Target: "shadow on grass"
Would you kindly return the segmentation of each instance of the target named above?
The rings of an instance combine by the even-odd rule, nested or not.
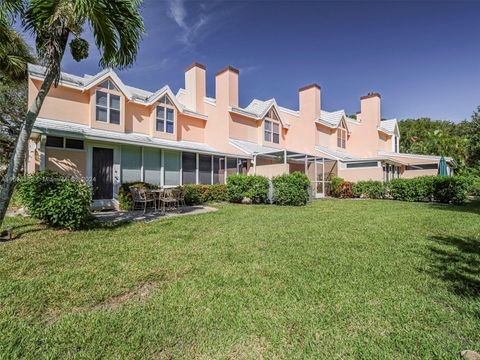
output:
[[[429,272],[431,276],[438,278],[446,283],[450,292],[462,298],[466,298],[474,300],[480,299],[480,239],[473,237],[434,236],[430,238],[435,244],[430,246],[432,266]],[[476,315],[480,318],[480,311]]]
[[[20,239],[23,236],[27,234],[41,231],[46,229],[47,228],[44,224],[38,223],[28,223],[30,224],[25,224],[14,226],[11,227],[11,238],[7,237],[7,236],[0,238],[0,243],[3,243]]]
[[[472,213],[480,215],[480,200],[476,199],[478,200],[474,200],[470,201],[463,205],[454,205],[448,204],[434,203],[430,203],[429,206],[434,209],[451,211]]]

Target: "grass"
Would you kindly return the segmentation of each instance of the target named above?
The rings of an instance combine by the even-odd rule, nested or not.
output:
[[[261,358],[395,358],[456,359],[464,348],[480,351],[480,210],[478,202],[462,207],[388,201],[323,200],[300,208],[265,206],[223,205],[217,212],[196,216],[180,217],[149,223],[138,223],[71,233],[43,228],[33,221],[18,217],[9,219],[6,224],[16,226],[17,240],[0,244],[0,356],[11,358],[220,358],[256,359]]]

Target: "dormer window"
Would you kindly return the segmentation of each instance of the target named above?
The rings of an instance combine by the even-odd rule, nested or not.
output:
[[[175,120],[176,114],[175,109],[171,100],[165,94],[159,101],[161,105],[157,106],[156,111],[156,131],[168,133],[173,134],[175,130]]]
[[[265,120],[264,123],[264,140],[268,142],[272,142],[276,144],[279,144],[280,140],[280,127],[278,123],[267,120]]]
[[[266,116],[269,120],[265,119],[264,122],[264,141],[271,142],[276,144],[280,144],[280,129],[279,118],[275,110],[273,108],[269,110]]]
[[[99,87],[96,91],[96,121],[109,123],[118,125],[120,122],[120,92],[115,86],[112,81],[108,80],[99,85]]]
[[[339,126],[337,130],[337,147],[340,148],[345,149],[346,147],[347,131],[344,122],[342,121]]]

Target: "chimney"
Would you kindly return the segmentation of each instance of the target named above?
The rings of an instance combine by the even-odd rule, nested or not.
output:
[[[217,106],[225,107],[232,106],[238,106],[239,102],[238,89],[238,84],[239,70],[230,66],[228,66],[223,69],[217,72],[215,81],[216,91],[216,100]]]
[[[317,84],[310,84],[299,89],[299,109],[301,118],[312,120],[320,117],[321,109],[321,87]]]
[[[360,97],[360,113],[359,115],[361,120],[365,123],[369,123],[373,124],[377,127],[380,126],[381,116],[381,98],[380,93],[372,92]]]
[[[186,94],[185,103],[186,107],[192,110],[200,113],[204,113],[204,98],[206,95],[206,66],[202,64],[194,62],[186,68],[185,73],[185,86]]]

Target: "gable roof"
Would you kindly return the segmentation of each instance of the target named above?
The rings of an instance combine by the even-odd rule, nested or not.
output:
[[[350,133],[350,130],[348,126],[347,120],[349,120],[354,121],[354,120],[347,117],[345,112],[342,108],[342,110],[338,110],[333,112],[329,112],[324,110],[321,110],[320,115],[319,117],[315,119],[315,122],[322,125],[335,129],[338,128],[343,118],[345,121],[345,125],[348,132]]]
[[[389,135],[395,135],[400,136],[397,119],[390,119],[386,120],[382,120],[379,127],[378,126],[378,130],[385,133]]]
[[[270,99],[271,100],[263,101],[258,99],[254,99],[248,106],[244,108],[236,107],[231,107],[230,111],[246,116],[254,118],[257,120],[262,120],[267,114],[270,109],[274,108],[282,124],[282,126],[287,128],[291,125],[286,118],[282,116],[280,112],[280,108],[274,98]]]
[[[107,79],[111,79],[113,82],[126,97],[130,101],[147,106],[152,105],[160,99],[163,95],[168,95],[171,100],[180,113],[197,117],[206,120],[208,116],[188,109],[178,101],[177,97],[173,93],[168,85],[165,86],[153,93],[148,91],[125,85],[115,72],[111,69],[106,69],[93,76],[87,74],[83,77],[61,72],[59,83],[63,86],[76,89],[81,91],[85,91],[101,83]],[[40,65],[28,64],[28,68],[29,76],[35,79],[44,80],[46,68]]]

